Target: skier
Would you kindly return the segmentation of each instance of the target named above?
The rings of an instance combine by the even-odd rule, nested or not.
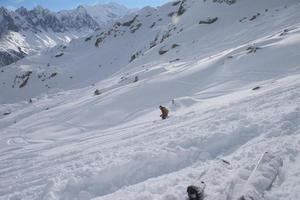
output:
[[[159,116],[163,119],[166,119],[168,116],[169,110],[167,108],[160,105],[159,108],[161,110],[162,114]]]

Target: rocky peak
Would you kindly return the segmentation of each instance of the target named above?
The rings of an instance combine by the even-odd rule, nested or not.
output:
[[[2,6],[0,8],[0,14],[3,14],[8,12],[8,10]]]
[[[9,11],[4,7],[0,7],[0,49],[5,50],[0,52],[0,66],[7,65],[18,60],[25,55],[17,50],[21,46],[27,50],[26,53],[34,52],[45,47],[49,47],[49,45],[55,45],[63,41],[63,43],[67,42],[71,39],[76,38],[92,32],[98,28],[104,26],[109,22],[125,15],[130,10],[123,6],[116,6],[119,4],[108,4],[110,5],[79,6],[75,9],[66,11],[53,12],[40,6],[38,6],[31,10],[21,7],[14,11]],[[48,35],[45,37],[50,37],[54,42],[50,44],[47,40],[42,39],[41,35]],[[14,38],[18,34],[18,39]],[[18,56],[20,52],[23,56]],[[59,34],[59,38],[55,36]],[[42,45],[38,45],[39,41]]]
[[[28,11],[25,7],[22,7],[18,8],[15,12],[22,16],[26,16],[28,12]]]
[[[1,36],[5,33],[6,33],[7,30],[18,31],[19,31],[19,29],[14,22],[14,20],[11,15],[9,11],[5,8],[4,7],[0,7],[0,36]]]

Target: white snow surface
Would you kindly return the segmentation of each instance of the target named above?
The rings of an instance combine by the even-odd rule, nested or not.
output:
[[[61,44],[61,45],[69,43],[72,39],[75,39],[87,35],[90,31],[91,30],[87,30],[82,32],[77,32],[75,31],[73,32],[55,33],[51,31],[47,32],[33,33],[29,31],[15,32],[10,32],[1,39],[0,44],[0,49],[1,51],[5,51],[9,49],[17,51],[19,51],[18,47],[19,47],[23,50],[22,51],[28,54],[34,54],[42,50],[47,50],[57,45]]]
[[[199,185],[202,180],[206,183],[205,200],[235,200],[243,194],[258,193],[257,199],[274,200],[300,200],[300,11],[300,5],[298,0],[239,0],[234,4],[217,3],[187,0],[184,4],[186,11],[183,15],[168,17],[169,13],[177,11],[179,6],[171,2],[157,9],[145,8],[136,15],[128,16],[120,21],[120,25],[110,25],[104,30],[100,30],[85,38],[74,40],[65,47],[59,46],[21,60],[16,64],[1,68],[0,82],[0,199],[25,200],[40,199],[59,200],[180,200],[185,199],[187,185]],[[165,120],[160,120],[159,104],[170,108],[170,116]],[[212,24],[199,24],[199,21],[217,17],[217,21]],[[21,86],[26,72],[31,72],[25,86]],[[96,48],[95,41],[103,35],[107,35]],[[157,37],[156,45],[152,48],[148,45]],[[129,27],[121,25],[136,18]],[[136,53],[137,58],[130,62],[131,56]],[[93,95],[96,89],[100,91],[101,95]],[[161,50],[169,51],[160,55]],[[266,151],[270,156],[262,156]]]
[[[241,197],[238,199],[249,199],[247,200],[256,199],[263,199],[264,193],[267,190],[271,188],[274,182],[278,176],[281,168],[283,166],[283,162],[281,158],[275,155],[270,154],[269,152],[265,152],[255,168],[249,177],[246,184],[244,185],[241,193]]]
[[[84,5],[83,7],[87,12],[87,13],[93,17],[93,19],[97,21],[99,25],[104,25],[113,20],[121,17],[136,11],[136,9],[130,9],[122,5],[120,5],[116,3],[110,2],[111,3],[103,4],[98,4],[90,6],[91,5]]]

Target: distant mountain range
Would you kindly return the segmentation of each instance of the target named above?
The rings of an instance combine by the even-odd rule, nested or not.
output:
[[[116,3],[103,4],[105,5],[99,4],[91,6],[89,5],[80,6],[76,9],[78,10],[82,10],[84,12],[86,11],[100,26],[104,26],[108,23],[107,22],[118,19],[124,16],[133,12],[137,11],[137,9],[128,9],[127,7],[120,5]]]
[[[36,52],[48,47],[52,47],[58,44],[68,43],[72,39],[80,37],[92,32],[93,31],[104,26],[108,23],[136,10],[130,9],[115,3],[104,4],[106,5],[80,6],[73,10],[54,12],[41,7],[37,7],[32,10],[28,10],[23,7],[19,8],[15,11],[11,11],[3,7],[0,7],[0,67],[6,65],[10,64],[31,53]]]

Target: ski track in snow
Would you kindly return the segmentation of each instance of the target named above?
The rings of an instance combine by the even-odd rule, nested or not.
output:
[[[114,192],[119,193],[129,190],[133,199],[138,199],[144,196],[150,199],[156,199],[156,196],[147,189],[139,192],[139,187],[147,187],[148,180],[153,191],[159,190],[159,186],[151,185],[156,179],[164,185],[174,184],[180,189],[175,194],[171,193],[173,199],[180,199],[184,193],[185,185],[188,181],[197,183],[200,175],[202,180],[206,181],[208,186],[207,199],[222,199],[226,193],[225,182],[221,185],[220,181],[226,177],[234,175],[240,168],[253,166],[259,155],[268,149],[280,153],[287,162],[293,162],[285,155],[289,155],[289,146],[293,145],[300,146],[300,139],[296,136],[299,134],[300,114],[299,100],[300,94],[300,87],[299,76],[295,76],[286,87],[278,87],[279,83],[274,83],[275,87],[271,90],[255,96],[231,102],[230,104],[207,110],[203,109],[201,105],[199,111],[191,112],[182,116],[174,116],[165,121],[150,121],[140,124],[117,128],[107,131],[94,131],[86,136],[80,136],[60,141],[32,141],[28,138],[22,136],[8,139],[8,149],[1,153],[1,188],[0,193],[5,200],[7,194],[16,199],[23,197],[37,199],[49,198],[70,199],[104,196],[103,199],[115,199]],[[287,145],[282,144],[274,150],[270,145],[273,143],[267,140],[281,141]],[[221,162],[219,158],[224,158],[232,164],[228,166]],[[180,171],[181,176],[172,173]],[[127,186],[137,184],[136,188]],[[172,197],[160,197],[164,200]],[[189,168],[196,171],[194,175]],[[245,149],[240,153],[238,149]],[[210,177],[215,172],[214,178]],[[298,151],[292,153],[297,155]],[[168,195],[167,191],[162,193]],[[165,176],[169,177],[164,181]],[[10,177],[14,177],[13,182]]]

